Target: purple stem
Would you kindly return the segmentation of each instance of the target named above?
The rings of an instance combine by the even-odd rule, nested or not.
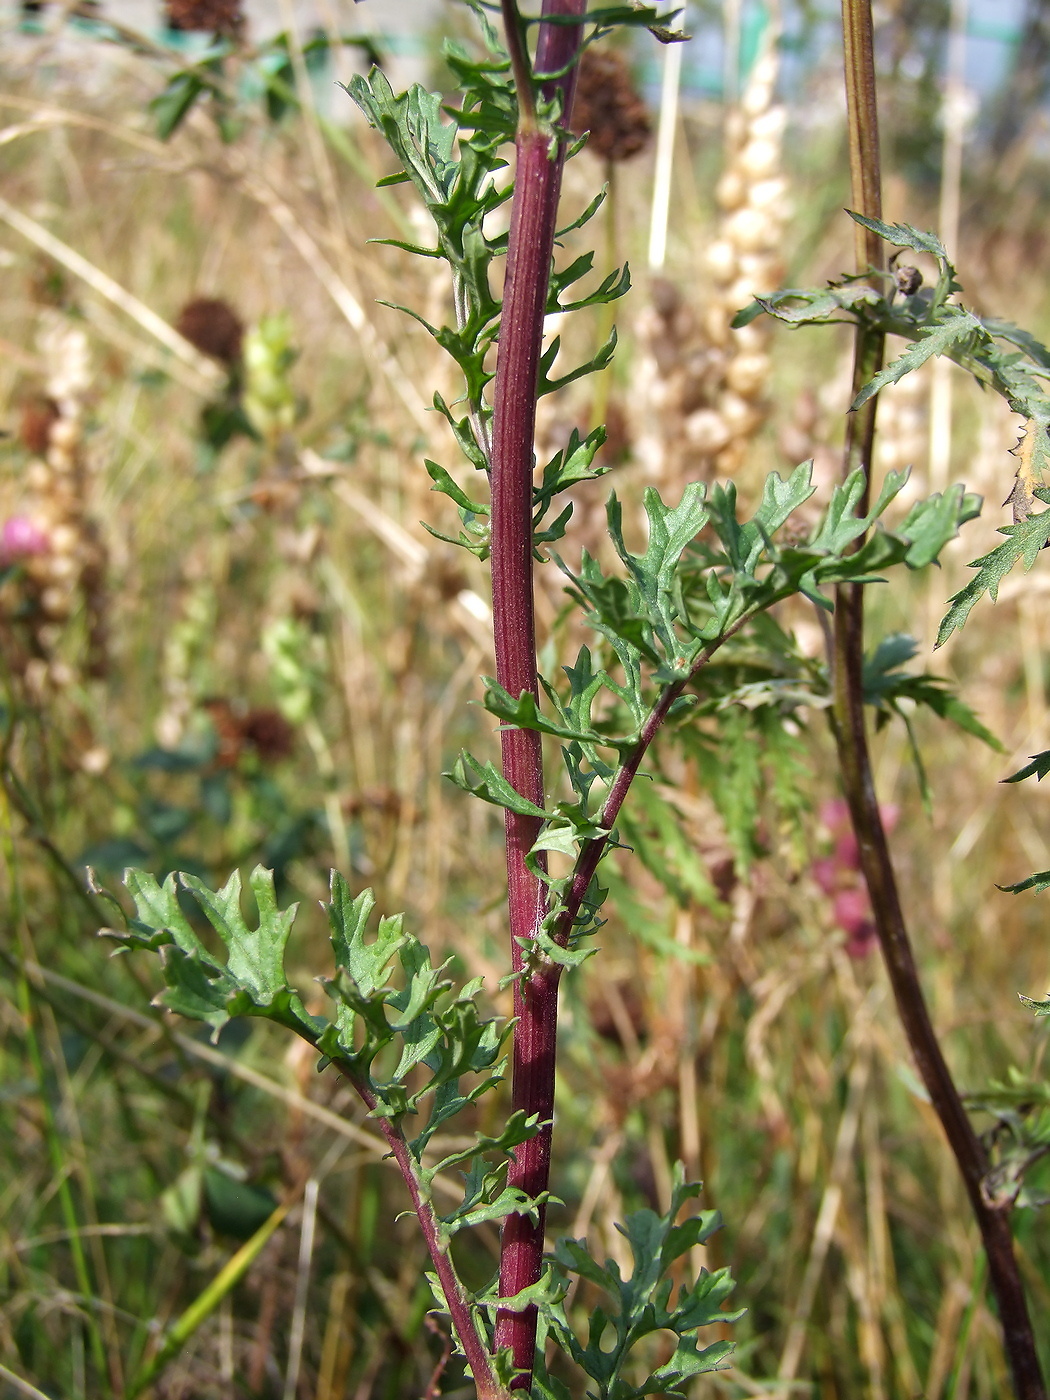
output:
[[[535,122],[531,92],[519,99],[522,115],[516,144],[517,164],[495,382],[491,482],[491,550],[496,679],[515,698],[527,692],[538,698],[533,582],[532,494],[537,383],[564,154]],[[553,1114],[558,977],[545,970],[516,985],[512,1103],[546,1125],[537,1136],[517,1149],[508,1182],[534,1198],[547,1189],[550,1163],[550,1124]],[[521,941],[534,938],[546,911],[546,888],[525,862],[541,828],[539,819],[505,812],[509,927],[513,968],[520,971],[524,955]],[[500,1283],[501,1296],[513,1296],[539,1279],[542,1270],[544,1211],[534,1221],[527,1215],[509,1215],[502,1233]],[[503,775],[520,794],[538,806],[545,805],[541,737],[536,732],[507,727],[501,733]],[[512,1349],[516,1389],[531,1387],[537,1321],[535,1306],[520,1312],[502,1310],[497,1316],[496,1347]],[[540,25],[535,71],[554,72],[570,65],[580,46],[580,25]],[[515,0],[502,0],[507,36],[518,81],[527,76],[519,43]],[[543,15],[582,15],[587,0],[544,0]],[[546,86],[563,92],[563,121],[571,109],[575,69]]]
[[[401,1129],[387,1117],[376,1115],[377,1126],[400,1170],[407,1188],[437,1276],[440,1282],[453,1327],[471,1371],[479,1400],[509,1400],[508,1392],[498,1381],[485,1338],[478,1327],[466,1292],[454,1268],[431,1201],[421,1188],[417,1164],[411,1154]],[[345,1064],[335,1059],[334,1065],[359,1095],[371,1114],[376,1110],[377,1100],[369,1086]]]
[[[753,613],[747,613],[731,626],[724,635],[704,648],[686,676],[663,691],[644,723],[637,743],[616,773],[601,812],[598,824],[611,831],[644,758],[673,705],[721,646],[752,620]],[[562,946],[566,946],[588,890],[608,843],[608,837],[604,836],[587,842],[581,849],[563,906],[558,916],[553,938]]]

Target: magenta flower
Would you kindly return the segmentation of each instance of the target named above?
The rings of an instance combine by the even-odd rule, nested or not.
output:
[[[843,946],[848,956],[857,960],[867,957],[878,945],[877,931],[873,920],[866,920],[856,933],[849,936]]]
[[[0,530],[0,565],[8,565],[28,557],[48,552],[51,544],[47,533],[29,517],[22,515],[14,515],[5,520]]]
[[[846,936],[844,950],[852,958],[864,958],[878,945],[877,933],[867,892],[860,878],[860,854],[850,821],[848,807],[841,798],[824,802],[818,815],[834,841],[833,853],[813,862],[810,869],[815,882],[824,894],[832,899],[832,916],[835,924]],[[899,808],[889,804],[880,805],[880,815],[887,831],[892,831],[899,817]]]
[[[837,925],[851,938],[858,936],[872,917],[867,892],[858,887],[841,889],[835,896],[833,907],[834,918]]]

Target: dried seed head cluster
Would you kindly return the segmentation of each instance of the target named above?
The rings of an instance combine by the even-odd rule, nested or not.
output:
[[[168,28],[175,31],[204,32],[228,38],[237,38],[243,31],[245,19],[239,0],[165,0]]]
[[[233,369],[241,360],[244,329],[241,319],[225,300],[214,298],[199,297],[191,300],[182,308],[176,323],[177,331],[201,352]]]
[[[33,455],[25,470],[26,501],[23,512],[6,520],[0,541],[3,562],[22,565],[3,606],[5,633],[17,618],[19,625],[9,638],[14,656],[22,653],[23,669],[29,689],[40,695],[50,686],[65,686],[77,677],[69,661],[57,653],[68,623],[77,611],[83,609],[86,636],[81,666],[89,677],[103,674],[106,660],[105,550],[88,507],[88,474],[82,447],[84,402],[91,376],[85,331],[56,309],[44,311],[38,346],[49,373],[45,393],[26,401],[21,417],[21,437]]]
[[[222,697],[206,699],[203,704],[212,721],[218,743],[216,758],[217,766],[224,768],[235,768],[245,751],[253,751],[263,763],[276,763],[290,756],[294,748],[295,731],[281,713],[273,707],[255,707],[245,709]]]
[[[622,55],[612,50],[601,50],[592,46],[585,49],[580,62],[570,128],[577,134],[589,133],[587,149],[607,161],[620,162],[637,154],[648,144],[651,134],[651,121],[647,107],[635,88],[629,65]]]
[[[691,309],[671,283],[660,281],[654,286],[652,304],[642,315],[639,334],[646,352],[642,374],[651,411],[642,453],[651,475],[670,484],[690,477],[732,474],[741,467],[748,445],[767,415],[764,397],[769,377],[768,332],[756,323],[735,331],[730,326],[735,313],[759,295],[776,290],[783,272],[779,251],[788,209],[786,182],[780,170],[786,111],[773,97],[779,62],[773,40],[757,60],[738,108],[727,115],[727,165],[715,191],[720,211],[717,234],[705,257],[716,289],[702,314]]]

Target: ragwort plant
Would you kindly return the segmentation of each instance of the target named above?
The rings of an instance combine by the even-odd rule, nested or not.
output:
[[[797,594],[858,630],[861,590],[891,567],[927,568],[981,504],[959,485],[914,505],[894,529],[882,523],[907,474],[891,472],[871,504],[867,454],[849,449],[848,470],[815,528],[800,527],[793,517],[814,493],[809,464],[768,478],[755,514],[742,520],[734,486],[687,485],[677,505],[645,492],[648,545],[636,554],[625,543],[621,502],[608,500],[609,534],[619,565],[609,573],[586,551],[574,570],[556,554],[573,512],[563,493],[604,473],[596,459],[605,432],[576,435],[534,471],[536,401],[610,363],[616,334],[587,362],[558,373],[559,338],[544,346],[544,318],[616,301],[631,285],[627,268],[609,271],[589,292],[579,288],[593,271],[593,253],[559,264],[559,237],[589,222],[603,194],[564,226],[557,220],[563,163],[582,145],[567,133],[580,48],[621,25],[648,27],[663,41],[674,39],[653,7],[626,4],[587,9],[585,0],[544,0],[540,15],[524,14],[515,0],[467,0],[484,36],[482,58],[449,44],[445,55],[461,89],[455,108],[418,86],[397,95],[377,68],[347,89],[402,166],[387,183],[411,182],[434,223],[434,246],[397,245],[450,265],[454,314],[446,326],[423,324],[463,372],[462,398],[454,404],[433,397],[480,486],[468,487],[443,465],[426,462],[435,490],[452,499],[462,521],[457,543],[491,565],[497,675],[486,683],[485,706],[501,726],[502,768],[463,752],[448,777],[505,813],[512,1018],[504,1023],[485,1014],[480,977],[456,988],[396,915],[369,931],[375,898],[333,871],[328,911],[335,970],[325,981],[332,1014],[313,1015],[286,978],[283,958],[296,910],[278,908],[271,873],[258,868],[249,880],[259,916],[254,928],[243,917],[239,874],[216,892],[190,874],[158,881],[140,870],[124,877],[135,912],[113,936],[126,948],[160,953],[166,986],[159,1003],[219,1030],[234,1016],[265,1016],[302,1037],[351,1084],[372,1114],[399,1168],[431,1257],[433,1294],[484,1400],[518,1391],[565,1400],[571,1390],[544,1364],[548,1343],[563,1351],[602,1400],[685,1393],[689,1378],[723,1365],[730,1343],[700,1344],[699,1330],[738,1317],[722,1309],[732,1286],[726,1269],[673,1287],[676,1262],[718,1227],[715,1211],[675,1220],[698,1188],[678,1173],[666,1215],[638,1211],[624,1227],[635,1261],[629,1279],[569,1238],[543,1253],[552,1146],[559,982],[595,951],[589,940],[601,923],[603,858],[619,844],[616,824],[660,731],[684,727],[708,693],[712,658]],[[874,344],[889,317],[913,329],[919,356],[947,349],[978,363],[979,347],[1004,335],[967,319],[965,335],[947,335],[953,284],[946,262],[944,294],[896,305],[877,274],[865,272],[819,297],[770,298],[747,314],[809,306],[811,320],[846,314],[862,325],[858,408],[883,384]],[[593,639],[557,677],[538,674],[532,590],[535,565],[562,569],[570,596]],[[503,1126],[442,1157],[439,1133],[500,1084],[510,1058],[512,1109]],[[500,1274],[474,1291],[457,1272],[453,1241],[460,1232],[493,1220],[502,1225]],[[604,1295],[583,1340],[571,1328],[563,1302],[573,1275]],[[840,742],[846,784],[874,894],[866,805],[854,797],[847,742]],[[855,668],[835,661],[835,686],[851,686],[836,731],[865,701]],[[657,1330],[675,1334],[673,1354],[650,1371],[639,1343]],[[463,1175],[463,1198],[451,1212],[438,1208],[434,1180],[455,1170]],[[183,907],[189,896],[227,949],[224,962],[200,936]],[[544,737],[561,750],[557,779],[543,772]],[[509,231],[497,234],[493,214],[510,201]],[[1041,1382],[1024,1383],[1015,1361],[1019,1395],[1036,1396]],[[903,233],[867,218],[867,228],[890,239]],[[1023,372],[1000,355],[1000,374]],[[488,17],[501,11],[502,39]]]

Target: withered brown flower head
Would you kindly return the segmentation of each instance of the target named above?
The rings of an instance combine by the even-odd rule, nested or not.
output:
[[[240,725],[245,743],[253,747],[264,762],[277,762],[290,756],[293,751],[295,742],[295,732],[292,726],[277,709],[269,707],[257,707],[248,711]]]
[[[182,308],[175,326],[180,334],[204,354],[208,355],[229,366],[233,366],[240,361],[244,329],[242,321],[228,304],[221,299],[201,297],[192,299]]]
[[[264,763],[276,763],[289,757],[295,749],[295,730],[279,711],[271,707],[253,707],[241,713],[225,697],[211,697],[202,702],[202,706],[208,713],[214,727],[217,741],[216,764],[221,768],[234,768],[246,749],[252,748]]]
[[[578,134],[589,132],[588,149],[609,161],[622,161],[640,152],[648,143],[651,133],[651,120],[647,107],[635,88],[628,63],[618,52],[590,47],[585,49],[580,62],[575,101],[572,109],[571,130]]]
[[[233,39],[240,34],[244,25],[244,17],[240,0],[166,0],[167,22],[170,30],[204,32]]]
[[[41,395],[35,395],[25,401],[22,407],[19,434],[23,443],[29,451],[38,456],[45,455],[48,448],[51,429],[60,416],[57,405],[52,400]]]

